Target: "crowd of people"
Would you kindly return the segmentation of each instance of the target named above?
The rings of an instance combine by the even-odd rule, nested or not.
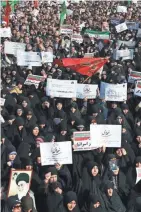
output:
[[[134,95],[135,84],[128,82],[128,77],[131,71],[141,72],[141,37],[136,36],[138,30],[129,29],[117,34],[115,27],[110,20],[114,19],[122,23],[126,21],[139,22],[139,28],[141,28],[141,4],[130,1],[80,1],[76,3],[67,2],[67,9],[73,11],[72,15],[67,15],[64,23],[73,26],[73,30],[74,34],[82,34],[84,42],[80,43],[71,40],[71,36],[60,34],[60,17],[61,5],[56,1],[38,1],[38,16],[33,15],[34,6],[33,1],[20,1],[20,3],[15,5],[15,10],[10,16],[10,20],[8,25],[11,29],[12,35],[10,38],[1,38],[1,97],[5,99],[5,103],[1,107],[1,208],[2,212],[37,212],[95,212],[141,212],[141,180],[136,182],[137,175],[136,168],[141,168],[141,97]],[[70,68],[60,67],[54,63],[43,63],[41,67],[25,67],[17,66],[15,55],[5,54],[4,49],[4,41],[18,42],[26,44],[26,51],[31,52],[53,52],[54,59],[67,58],[83,58],[86,53],[94,53],[94,57],[108,57],[109,61],[104,65],[102,71],[95,74],[87,80],[87,76],[82,75]],[[94,84],[98,84],[100,90],[100,81],[115,84],[128,83],[127,95],[127,100],[122,102],[108,101],[101,99],[98,91],[96,99],[58,98],[46,95],[46,84],[47,78],[66,80],[75,80],[79,83]],[[73,140],[73,132],[80,131],[90,131],[90,124],[101,124],[122,125],[122,134],[121,147],[115,148],[107,148],[104,146],[93,150],[85,151],[74,151],[75,147]],[[72,146],[73,164],[67,165],[57,163],[52,166],[41,166],[40,144],[46,142],[60,142],[62,141],[72,141]],[[26,195],[22,197],[19,195],[8,197],[8,190],[11,170],[32,170],[32,176],[30,189]],[[121,58],[118,60],[113,59],[113,53],[117,46],[118,40],[125,41],[135,41],[134,54],[133,59],[123,60]],[[86,29],[98,31],[102,31],[102,22],[106,22],[109,24],[110,40],[99,40],[104,44],[101,50],[98,39],[91,40],[89,36],[84,33]],[[45,76],[46,80],[40,83],[38,89],[33,85],[25,85],[24,82],[29,74]],[[28,183],[30,179],[25,175],[22,174],[16,178],[16,183],[19,187],[22,186],[19,182]],[[127,13],[118,13],[116,9],[118,5],[127,6]],[[1,7],[1,21],[4,16],[4,7]],[[2,21],[1,26],[2,28],[6,27],[6,22]],[[122,45],[119,49],[128,49],[128,46]],[[112,161],[116,161],[116,165],[112,167]]]

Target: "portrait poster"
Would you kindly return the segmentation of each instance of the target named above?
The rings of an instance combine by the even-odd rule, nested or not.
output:
[[[20,200],[21,200],[22,197],[27,195],[27,194],[30,189],[31,180],[32,176],[32,170],[11,170],[11,173],[9,182],[9,186],[8,197],[14,196],[16,198]]]

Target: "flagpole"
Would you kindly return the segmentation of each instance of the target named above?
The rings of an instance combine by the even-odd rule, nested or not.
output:
[[[91,78],[91,76],[88,77],[84,80],[82,84],[84,84],[87,80]]]

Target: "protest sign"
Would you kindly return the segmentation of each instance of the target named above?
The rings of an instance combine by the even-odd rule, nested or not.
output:
[[[128,29],[126,23],[125,22],[120,24],[116,26],[115,26],[117,33],[119,33]]]
[[[118,49],[121,45],[122,44],[124,46],[129,48],[130,49],[136,48],[135,47],[136,42],[134,41],[124,41],[118,40],[116,44]]]
[[[109,23],[107,22],[103,22],[102,25],[102,31],[109,31]]]
[[[131,83],[135,83],[136,80],[141,80],[141,72],[131,71],[128,78],[128,82]]]
[[[83,38],[82,35],[78,34],[73,34],[71,38],[71,41],[74,41],[80,44],[81,43],[83,42]]]
[[[4,98],[0,98],[0,106],[4,106],[5,100]]]
[[[97,94],[98,85],[81,84],[77,84],[77,90],[76,97],[81,99],[88,98],[86,99],[91,99],[96,98]]]
[[[136,185],[141,179],[141,168],[136,168],[136,175],[137,173],[136,181]]]
[[[49,165],[53,165],[58,163],[61,164],[72,164],[72,146],[71,141],[67,141],[63,142],[55,142],[45,143],[41,143],[40,146],[41,162],[42,166]]]
[[[138,30],[139,27],[139,23],[128,21],[126,21],[126,24],[129,30]]]
[[[0,37],[11,37],[12,36],[11,29],[10,27],[6,28],[0,28]]]
[[[139,37],[141,37],[141,29],[138,29],[137,36],[136,34],[137,39]]]
[[[93,142],[93,146],[96,147],[103,147],[101,146],[110,147],[121,147],[121,135],[122,131],[121,129],[121,125],[95,125],[91,124],[90,127],[90,137]]]
[[[4,52],[7,54],[11,54],[17,56],[17,51],[25,51],[26,46],[27,45],[23,43],[13,42],[5,41],[4,44]]]
[[[94,53],[85,53],[84,56],[84,58],[93,58],[94,57]]]
[[[101,82],[100,91],[100,98],[105,99],[107,101],[123,101],[127,100],[127,83],[119,84],[111,84],[103,82]]]
[[[41,66],[42,66],[40,54],[37,52],[27,52],[17,51],[17,65],[20,66],[30,66],[28,65],[33,66],[38,66],[36,67]]]
[[[134,95],[139,96],[141,97],[141,81],[137,81],[136,84],[135,90],[134,91]]]
[[[133,49],[129,49],[121,50],[114,49],[113,54],[113,59],[118,60],[122,57],[122,60],[130,60],[128,59],[132,60],[133,59],[134,51]],[[125,56],[124,54],[125,52]]]
[[[51,52],[41,52],[42,62],[43,63],[52,63],[53,61],[53,53]]]
[[[63,34],[73,34],[73,26],[69,25],[62,25],[60,29],[60,33]]]
[[[79,132],[74,132],[73,135],[74,143],[75,147],[74,151],[83,151],[95,149],[95,147],[93,147],[93,144],[90,139],[90,131],[81,131]]]
[[[66,14],[67,12],[67,16],[69,16],[73,15],[73,10],[67,9]]]
[[[120,24],[120,20],[116,18],[112,18],[110,21],[111,24],[115,26]]]
[[[39,85],[40,82],[45,81],[45,80],[44,76],[41,76],[29,74],[27,77],[26,81],[23,83],[26,85],[30,85],[34,84],[36,88],[37,89]]]
[[[110,38],[110,32],[95,31],[92,30],[85,30],[85,34],[88,34],[90,38],[93,37],[91,38],[101,39],[105,39],[109,40]]]
[[[8,197],[14,197],[20,200],[24,196],[26,196],[30,189],[31,182],[32,176],[32,170],[13,170],[11,169],[10,179],[9,182]],[[21,188],[22,186],[22,190]]]
[[[72,98],[76,97],[77,83],[77,81],[75,80],[63,80],[51,79],[47,79],[46,94],[49,96],[51,96],[63,98]]]
[[[120,13],[127,13],[127,7],[125,6],[117,6],[117,12]]]

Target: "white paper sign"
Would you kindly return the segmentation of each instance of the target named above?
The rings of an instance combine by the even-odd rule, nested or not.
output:
[[[97,148],[93,147],[93,144],[91,140],[90,139],[90,131],[82,131],[78,132],[74,132],[73,135],[74,143],[75,147],[74,151],[84,151],[96,149]]]
[[[42,66],[41,59],[41,58],[38,52],[27,52],[17,51],[17,65],[20,66],[30,66],[28,65],[33,66],[38,66],[36,67],[41,66]]]
[[[127,13],[127,7],[125,6],[117,6],[117,12],[122,13]]]
[[[72,146],[71,141],[66,141],[64,142],[58,142],[42,143],[40,145],[41,161],[42,166],[49,165],[53,165],[57,163],[62,164],[72,164]]]
[[[82,35],[78,34],[73,34],[71,38],[71,41],[74,41],[78,43],[82,43],[83,41],[83,39]]]
[[[60,29],[60,33],[63,34],[73,34],[73,26],[69,25],[62,25]]]
[[[91,99],[96,98],[97,94],[98,85],[94,85],[90,84],[91,85],[87,84],[77,84],[77,92],[76,96],[77,95],[76,97],[81,99],[88,98],[86,99]]]
[[[64,98],[72,98],[76,97],[77,83],[77,81],[75,80],[63,80],[51,79],[47,79],[46,94],[49,96]]]
[[[111,84],[103,82],[101,82],[100,91],[100,98],[105,99],[107,101],[123,101],[127,100],[127,83],[119,84]]]
[[[141,37],[141,29],[138,29],[138,31],[136,37]]]
[[[53,61],[53,53],[51,52],[41,52],[42,60],[43,63],[52,63]]]
[[[98,147],[103,147],[101,146],[110,147],[121,147],[121,133],[122,135],[121,125],[95,125],[91,124],[90,127],[90,137],[93,143],[93,146]]]
[[[93,58],[94,57],[94,53],[85,53],[84,56],[84,58]]]
[[[141,80],[141,72],[131,71],[130,75],[129,73],[128,82],[130,83],[134,83],[136,82],[134,81]]]
[[[141,179],[141,168],[136,168],[137,177],[136,180],[136,185]]]
[[[135,90],[134,91],[134,95],[139,96],[141,97],[141,81],[137,81],[136,84]]]
[[[4,106],[5,100],[4,98],[0,98],[0,106]]]
[[[120,24],[116,26],[115,27],[117,32],[119,33],[128,29],[128,28],[125,22]]]
[[[130,53],[129,49],[124,49],[126,50],[117,50],[117,53],[118,57],[126,57],[130,56]]]
[[[11,32],[11,28],[9,27],[7,28],[0,28],[0,37],[11,37],[12,36]]]
[[[39,85],[39,83],[45,81],[45,80],[44,76],[41,76],[29,74],[27,77],[26,81],[23,83],[26,85],[30,85],[34,84],[36,88],[37,89]]]
[[[21,51],[25,51],[26,46],[27,45],[23,43],[13,42],[5,41],[4,44],[4,52],[7,54],[11,54],[17,56],[17,52],[18,50]]]

